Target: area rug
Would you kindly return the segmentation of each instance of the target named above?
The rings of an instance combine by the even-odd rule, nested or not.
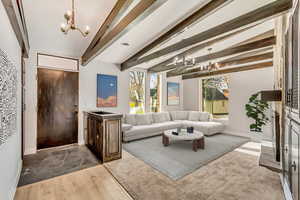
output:
[[[39,151],[38,153],[30,155],[25,156],[23,162],[23,166],[19,181],[18,186],[22,186],[51,178],[80,170],[98,165],[99,161],[87,147],[83,146],[73,145],[75,146],[69,146]]]
[[[138,158],[142,160],[154,168],[172,179],[177,180],[192,172],[208,163],[213,160],[233,150],[243,144],[250,140],[247,138],[229,135],[221,134],[210,136],[211,137],[205,137],[205,149],[198,149],[197,153],[192,150],[192,143],[189,141],[181,141],[171,142],[170,146],[164,147],[162,144],[162,136],[154,137],[123,144],[123,147],[126,151]]]
[[[104,165],[116,179],[127,191],[135,200],[280,200],[284,199],[280,182],[279,174],[258,166],[258,157],[253,155],[238,151],[232,151],[200,168],[192,173],[176,181],[166,176],[141,160],[123,150],[123,155],[122,159],[106,163]]]

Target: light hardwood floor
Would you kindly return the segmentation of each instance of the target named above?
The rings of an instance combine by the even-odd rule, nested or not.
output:
[[[21,187],[18,188],[15,196],[15,200],[133,200],[128,194],[121,186],[103,166],[99,165],[100,166],[93,167],[65,175],[53,178],[43,181]]]

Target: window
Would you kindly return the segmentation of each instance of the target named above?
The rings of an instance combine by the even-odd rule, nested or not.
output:
[[[146,73],[142,71],[130,71],[130,84],[129,89],[130,95],[130,100],[129,104],[130,108],[130,113],[135,114],[140,114],[145,112],[145,81]]]
[[[228,97],[229,93],[228,86],[228,77],[214,77],[216,78],[211,78],[203,80],[202,83],[202,88],[203,96],[202,101],[203,111],[213,114],[214,118],[220,118],[227,117],[228,115]]]
[[[159,75],[160,74],[154,73],[150,75],[150,112],[160,112],[161,98],[161,92],[160,94],[161,88],[161,76]]]

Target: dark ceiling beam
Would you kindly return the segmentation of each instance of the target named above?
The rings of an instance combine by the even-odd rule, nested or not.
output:
[[[90,50],[94,47],[108,30],[113,26],[114,22],[118,20],[118,17],[120,17],[122,13],[126,11],[126,10],[133,1],[134,0],[118,0],[109,14],[105,20],[102,24],[98,31],[94,37],[90,44],[86,50],[83,55],[83,57],[87,55]]]
[[[231,73],[246,71],[260,69],[264,68],[273,67],[273,62],[271,61],[269,62],[267,62],[255,64],[245,66],[229,68],[228,69],[218,70],[209,72],[199,73],[195,73],[181,76],[183,80],[197,78],[202,78],[212,76],[221,75]]]
[[[204,41],[215,37],[223,34],[237,29],[242,28],[263,22],[286,12],[293,6],[293,0],[278,0],[268,4],[231,20],[208,30],[197,34],[189,38],[183,40],[179,42],[168,46],[162,49],[152,53],[137,60],[129,63],[126,63],[126,67],[124,67],[125,64],[123,63],[123,69],[132,67],[151,60],[167,55],[173,52],[181,50],[188,47]]]
[[[273,58],[273,52],[268,52],[270,53],[266,53],[248,57],[242,58],[237,58],[239,59],[234,58],[230,59],[225,61],[225,60],[218,62],[219,69],[220,68],[222,68],[230,66],[239,65],[248,63],[261,61],[271,59]],[[198,67],[196,68],[184,70],[181,72],[171,72],[171,71],[167,73],[167,77],[171,77],[176,76],[188,74],[199,72],[202,72],[201,67]]]
[[[90,61],[101,53],[119,38],[131,29],[138,23],[142,20],[148,16],[159,7],[167,1],[168,0],[141,0],[134,8],[129,11],[127,15],[122,18],[119,23],[112,28],[109,32],[105,34],[105,36],[100,39],[91,50],[85,53],[86,54],[82,56],[82,65],[87,65]]]
[[[246,40],[235,45],[232,47],[237,46],[249,43],[263,39],[270,37],[275,36],[275,32],[273,28],[272,30],[267,31],[261,34],[255,36]]]
[[[254,56],[260,54],[269,52],[273,52],[274,47],[273,46],[269,46],[269,47],[262,48],[257,50],[253,50],[253,51],[240,54],[230,57],[224,60],[224,61],[228,61],[234,59],[241,59],[247,57]]]
[[[173,60],[176,58],[179,60],[183,59],[183,55],[184,56],[195,53],[201,50],[214,44],[230,38],[236,35],[249,29],[250,28],[246,28],[241,30],[240,30],[224,35],[224,36],[213,39],[195,46],[170,58],[164,61],[149,68],[148,69],[149,72],[158,72],[167,71],[175,68],[173,67],[175,66],[168,65],[170,64],[175,61]]]
[[[126,64],[137,60],[143,55],[159,45],[160,45],[167,41],[173,37],[177,34],[181,33],[183,31],[187,28],[199,21],[209,16],[226,5],[232,2],[234,0],[213,0],[208,3],[196,11],[191,15],[176,25],[168,31],[149,44],[141,50],[134,55],[132,56],[122,63],[121,68],[121,70],[125,70],[131,67],[131,66]]]
[[[19,44],[21,49],[22,49],[23,57],[28,58],[30,46],[29,45],[28,33],[27,30],[25,18],[23,9],[23,5],[21,0],[1,0],[3,5],[5,9],[12,27],[14,31]]]
[[[257,35],[241,42],[235,45],[234,45],[227,48],[231,48],[239,46],[250,43],[255,42],[260,40],[265,39],[269,37],[273,37],[274,35],[274,29],[273,29]],[[172,68],[174,70],[168,71],[167,75],[169,76],[173,76],[179,74],[184,71],[189,69],[190,68],[195,66],[179,66],[174,69],[175,65],[168,65],[165,63],[162,65],[167,65],[166,67],[170,68],[168,69]],[[248,53],[245,53],[246,58],[247,57],[251,56],[251,55],[248,51]],[[258,49],[261,51],[259,53],[266,51],[263,49]],[[251,53],[255,53],[253,55],[258,54],[254,52]],[[240,56],[239,58],[241,58],[242,55],[238,55]],[[239,59],[238,58],[234,58],[237,59]],[[247,28],[246,30],[248,30]],[[272,46],[271,48],[273,48]],[[181,57],[180,59],[182,59]]]
[[[242,45],[235,47],[228,48],[217,52],[205,55],[198,57],[195,58],[195,62],[198,63],[206,62],[211,60],[220,58],[237,54],[262,48],[263,48],[277,44],[276,43],[276,38],[274,37],[271,37],[264,39],[254,42]],[[174,69],[181,69],[185,67],[183,63],[181,61],[180,63],[168,65]]]

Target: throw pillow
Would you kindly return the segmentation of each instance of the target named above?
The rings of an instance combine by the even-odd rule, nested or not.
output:
[[[176,120],[176,111],[171,111],[170,114],[171,118],[173,121]]]
[[[125,114],[125,123],[127,124],[136,125],[135,114]]]
[[[210,117],[210,113],[206,112],[200,112],[200,119],[198,120],[203,121],[209,121]]]
[[[152,114],[140,114],[136,115],[136,125],[148,125],[152,124]]]
[[[188,120],[191,121],[199,121],[200,119],[200,113],[197,111],[191,111],[189,112],[189,116]]]
[[[165,121],[171,121],[170,115],[169,112],[161,112],[163,113],[165,117]]]
[[[175,113],[176,117],[176,120],[188,120],[188,112],[186,111],[176,111],[176,115]]]
[[[159,113],[153,113],[153,119],[154,123],[160,123],[168,121],[170,121],[170,116],[168,112],[161,112]]]

